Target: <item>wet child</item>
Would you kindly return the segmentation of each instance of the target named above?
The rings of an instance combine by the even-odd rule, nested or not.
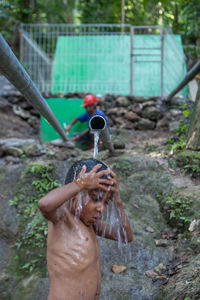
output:
[[[128,242],[132,241],[132,233],[128,219],[124,211],[122,202],[120,199],[116,176],[113,171],[101,162],[93,159],[79,161],[72,166],[68,172],[64,186],[55,189],[51,191],[45,196],[40,199],[38,206],[44,216],[48,221],[47,258],[47,262],[50,284],[50,288],[48,300],[91,300],[98,299],[100,294],[100,286],[101,280],[98,243],[96,235],[103,236],[109,239],[118,240],[119,235],[116,229],[101,221],[102,216],[107,204],[110,199],[114,202],[120,222],[120,226],[121,238],[123,242]]]

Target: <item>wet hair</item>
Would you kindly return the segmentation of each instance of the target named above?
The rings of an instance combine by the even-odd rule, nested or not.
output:
[[[86,166],[86,173],[90,172],[97,164],[101,164],[102,166],[97,172],[108,169],[108,167],[102,162],[96,159],[90,158],[91,159],[86,159],[80,160],[74,163],[70,168],[67,173],[65,180],[65,184],[67,184],[71,182],[76,179],[81,170],[84,165]],[[108,177],[108,175],[103,175],[101,178],[107,179]],[[110,176],[112,177],[111,173]]]

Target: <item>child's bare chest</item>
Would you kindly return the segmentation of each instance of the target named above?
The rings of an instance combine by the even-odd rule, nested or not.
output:
[[[48,259],[48,265],[54,266],[60,270],[62,269],[69,272],[74,271],[81,271],[85,270],[89,268],[94,269],[99,265],[99,249],[98,244],[95,233],[92,228],[88,228],[80,223],[74,224],[73,228],[69,228],[64,222],[59,227],[55,228],[49,228],[48,241],[48,247],[47,251]]]

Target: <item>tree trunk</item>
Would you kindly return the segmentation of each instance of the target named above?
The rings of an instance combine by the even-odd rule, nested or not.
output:
[[[191,120],[188,132],[187,140],[187,144],[186,148],[189,149],[198,151],[199,149],[200,151],[200,86],[199,84],[197,94],[191,118]]]

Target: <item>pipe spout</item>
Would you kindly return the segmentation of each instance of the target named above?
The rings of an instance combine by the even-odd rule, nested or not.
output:
[[[0,33],[0,73],[6,77],[24,96],[33,106],[49,123],[56,131],[64,141],[68,141],[66,135],[52,111],[49,107],[39,91],[33,82],[28,74],[24,69],[8,45]]]
[[[94,134],[96,133],[94,132],[98,132],[101,140],[103,144],[109,151],[112,156],[113,154],[114,156],[115,152],[108,129],[106,124],[106,120],[101,116],[99,115],[95,115],[90,119],[89,124],[90,132]]]

